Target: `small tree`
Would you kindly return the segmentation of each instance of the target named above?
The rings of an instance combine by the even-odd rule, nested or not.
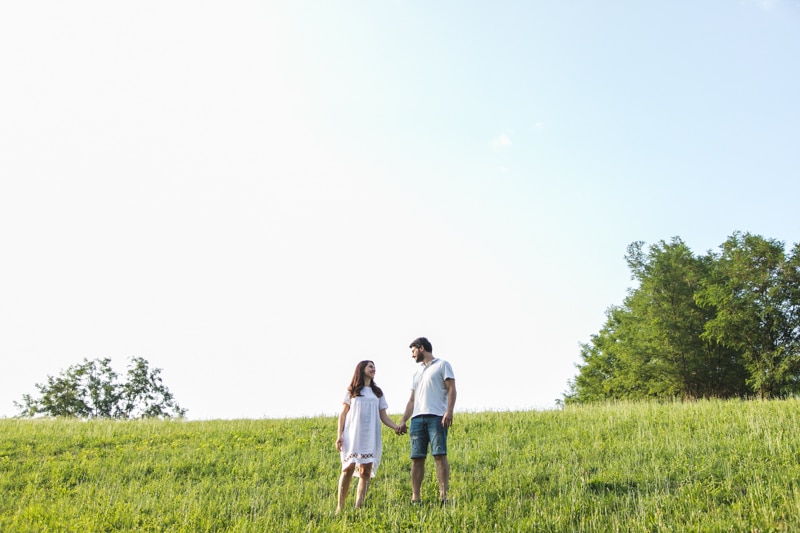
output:
[[[126,418],[169,418],[173,416],[181,417],[185,415],[186,410],[179,407],[171,393],[164,384],[160,374],[162,369],[156,368],[150,369],[147,361],[142,358],[133,358],[128,370],[128,379],[120,388],[120,407],[122,415]]]
[[[45,384],[36,384],[40,397],[24,394],[21,403],[14,402],[21,417],[49,416],[54,417],[73,417],[86,419],[99,418],[112,418],[121,419],[157,417],[162,418],[183,417],[187,411],[178,405],[160,377],[161,368],[150,369],[147,361],[140,357],[136,357],[131,360],[127,373],[127,380],[121,383],[117,381],[118,376],[112,369],[108,358],[91,360],[86,359],[81,363],[70,367],[57,377],[49,376]]]

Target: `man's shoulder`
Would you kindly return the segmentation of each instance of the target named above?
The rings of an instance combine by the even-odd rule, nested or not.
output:
[[[453,370],[451,364],[446,360],[438,358],[431,362],[431,366],[434,367],[435,365],[435,372],[440,375],[441,373],[451,375],[453,374]]]
[[[448,361],[444,360],[440,360],[441,362],[441,368],[440,372],[445,375],[445,380],[454,380],[455,378],[453,369],[451,365]]]
[[[436,368],[438,372],[439,369],[444,367],[451,368],[451,366],[449,362],[443,359],[439,358],[435,358],[429,363],[428,368]]]

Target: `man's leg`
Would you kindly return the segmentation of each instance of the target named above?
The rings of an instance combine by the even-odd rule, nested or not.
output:
[[[437,417],[435,423],[431,425],[430,430],[431,452],[436,462],[436,471],[439,488],[440,502],[446,502],[449,488],[450,468],[447,453],[447,436],[448,430],[441,424],[442,417]]]
[[[425,421],[425,417],[416,417],[411,419],[410,433],[411,441],[411,456],[412,462],[411,473],[412,495],[412,502],[421,502],[421,487],[424,476],[425,462],[427,455],[429,440],[427,425]]]
[[[436,463],[436,470],[441,502],[446,502],[449,488],[450,467],[447,455],[439,455],[434,456]]]
[[[425,461],[425,457],[420,458],[412,458],[411,478],[412,490],[412,501],[417,502],[421,500],[420,494],[422,481],[424,477]]]

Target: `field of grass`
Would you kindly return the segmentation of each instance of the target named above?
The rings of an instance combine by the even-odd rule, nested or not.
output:
[[[417,532],[568,531],[800,531],[800,400],[778,401],[608,404],[539,412],[458,413],[448,441],[452,472],[450,506],[440,508],[432,460],[428,461],[421,506],[410,506],[408,440],[385,429],[383,461],[364,508],[335,515],[338,456],[335,447],[335,417],[278,420],[85,422],[65,420],[0,420],[0,532],[50,532],[159,531],[192,532],[413,531]],[[351,491],[348,507],[355,501]]]

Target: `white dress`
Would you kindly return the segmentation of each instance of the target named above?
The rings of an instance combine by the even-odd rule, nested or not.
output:
[[[346,394],[343,402],[351,406],[346,416],[342,437],[343,445],[340,454],[343,470],[351,464],[363,464],[372,463],[371,477],[375,477],[381,458],[382,447],[381,432],[380,410],[389,408],[384,394],[380,399],[376,396],[370,387],[364,387],[361,391],[361,395],[353,398]],[[353,475],[359,477],[358,468]]]

